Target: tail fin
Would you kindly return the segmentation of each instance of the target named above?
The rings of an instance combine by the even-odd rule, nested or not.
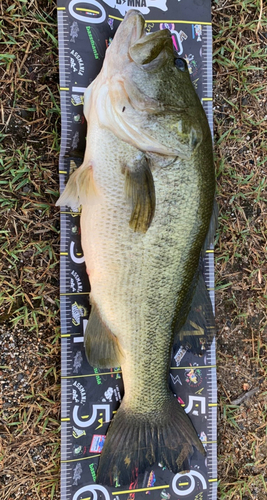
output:
[[[135,480],[138,474],[143,474],[148,467],[158,462],[175,473],[181,470],[188,469],[188,459],[194,452],[193,446],[202,454],[206,453],[189,418],[173,395],[169,392],[169,396],[162,410],[155,411],[150,414],[142,413],[133,413],[122,403],[110,425],[101,455],[97,475],[97,482],[111,487],[117,481],[122,485],[128,485]]]

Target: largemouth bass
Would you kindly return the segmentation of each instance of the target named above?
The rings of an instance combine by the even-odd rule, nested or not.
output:
[[[122,403],[109,427],[100,460],[97,477],[98,482],[112,486],[117,479],[120,484],[128,484],[149,465],[160,462],[175,473],[183,468],[195,449],[203,454],[204,450],[192,423],[169,388],[169,372],[172,343],[175,335],[179,343],[200,353],[208,337],[206,333],[208,320],[205,316],[203,303],[210,300],[199,267],[201,251],[209,228],[213,207],[215,183],[211,135],[205,113],[191,82],[186,62],[174,53],[170,31],[164,30],[146,35],[144,17],[135,9],[127,13],[107,51],[101,72],[85,92],[84,114],[88,124],[86,148],[83,164],[71,176],[57,204],[74,208],[82,205],[81,222],[82,245],[91,287],[91,312],[85,334],[85,348],[89,364],[102,368],[121,366],[125,392]],[[195,325],[201,323],[202,338],[190,331],[190,325]]]

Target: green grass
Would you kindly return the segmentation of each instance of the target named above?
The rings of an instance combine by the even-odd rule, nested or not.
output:
[[[267,459],[266,396],[267,324],[267,312],[266,303],[267,281],[266,251],[267,247],[266,205],[267,195],[266,166],[267,162],[266,143],[266,108],[267,92],[265,71],[267,52],[266,26],[267,22],[267,6],[261,1],[236,1],[224,3],[219,0],[214,2],[213,18],[214,22],[214,97],[215,153],[218,178],[218,200],[220,208],[219,229],[216,251],[216,291],[218,338],[219,433],[219,500],[267,499],[266,481]],[[248,388],[260,387],[256,394],[239,405],[233,405],[233,401]]]
[[[29,11],[28,2],[15,0],[6,6],[1,5],[0,72],[4,83],[2,105],[0,140],[0,219],[1,223],[0,238],[0,303],[2,356],[0,370],[4,391],[3,403],[0,413],[1,423],[2,449],[0,459],[3,472],[1,480],[1,499],[6,500],[28,498],[29,494],[36,499],[59,499],[60,427],[59,417],[60,407],[60,339],[58,277],[59,271],[59,215],[55,205],[58,194],[58,160],[60,129],[60,111],[58,85],[56,4],[50,1],[34,3]]]

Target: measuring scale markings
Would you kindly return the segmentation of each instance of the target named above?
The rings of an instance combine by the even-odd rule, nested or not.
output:
[[[106,429],[124,394],[120,368],[100,371],[88,365],[83,348],[83,338],[89,311],[89,284],[80,242],[79,214],[66,207],[61,212],[61,321],[62,343],[62,438],[61,499],[66,500],[127,498],[134,489],[108,488],[95,484],[97,463],[104,440]],[[59,53],[62,126],[61,148],[59,169],[60,191],[64,189],[70,172],[81,164],[82,160],[72,157],[72,150],[83,151],[85,146],[86,125],[82,112],[84,91],[97,75],[101,67],[103,50],[111,41],[122,17],[120,11],[120,2],[115,3],[117,8],[109,8],[108,2],[85,2],[58,0]],[[140,478],[134,488],[136,500],[146,499],[147,492],[162,490],[161,498],[186,499],[216,500],[217,496],[216,419],[216,392],[215,341],[205,357],[199,358],[181,350],[173,358],[170,379],[174,391],[196,427],[207,452],[207,458],[197,459],[193,456],[191,460],[191,470],[186,474],[175,475],[157,465]],[[154,9],[149,1],[145,2],[148,13],[146,29],[152,31],[169,27],[181,56],[186,58],[193,82],[200,97],[212,131],[212,87],[210,1],[204,0],[202,7],[187,4],[184,12],[182,2],[170,13],[170,1],[165,2],[167,11],[161,10],[161,0],[153,0]],[[214,257],[212,247],[206,254],[204,264],[205,278],[214,309]],[[124,7],[138,7],[138,2],[126,1]],[[150,486],[155,479],[158,486]],[[194,20],[188,20],[194,12]]]

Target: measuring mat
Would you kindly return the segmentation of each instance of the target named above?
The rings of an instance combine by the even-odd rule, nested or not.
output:
[[[60,293],[62,348],[62,397],[61,500],[140,500],[150,498],[154,500],[168,499],[175,500],[217,500],[217,446],[216,442],[217,394],[215,358],[215,340],[204,357],[195,356],[184,348],[174,348],[170,378],[171,387],[193,423],[207,452],[206,458],[195,452],[190,461],[190,471],[174,474],[160,464],[151,467],[133,483],[121,487],[118,480],[114,487],[105,487],[96,483],[96,471],[108,426],[123,397],[123,383],[120,368],[103,370],[91,367],[86,360],[83,343],[83,337],[89,314],[89,285],[80,240],[80,214],[66,207],[61,210]],[[167,28],[172,32],[173,43],[177,53],[187,61],[191,78],[205,110],[212,131],[212,41],[210,0],[106,0],[100,1],[58,0],[58,28],[61,107],[61,147],[59,169],[60,191],[62,192],[71,173],[81,165],[85,147],[86,125],[83,113],[83,96],[85,89],[95,78],[101,69],[105,52],[126,12],[131,8],[136,8],[145,16],[147,33]],[[204,261],[204,274],[214,310],[214,271],[213,250],[212,246],[206,253]],[[195,325],[196,330],[201,326]]]

